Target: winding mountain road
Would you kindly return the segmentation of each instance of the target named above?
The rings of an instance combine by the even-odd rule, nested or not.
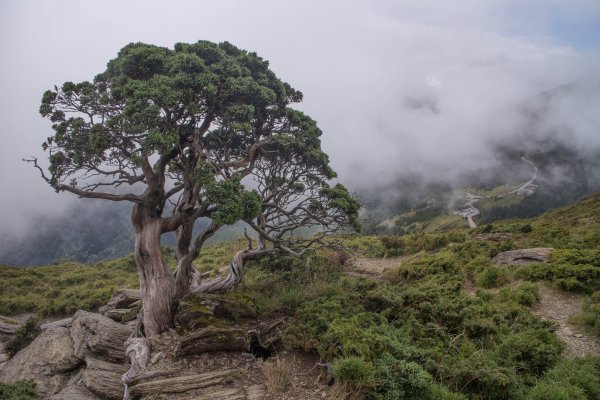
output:
[[[533,193],[535,189],[532,186],[537,177],[538,169],[534,163],[524,157],[520,157],[523,161],[531,165],[534,169],[534,173],[531,179],[521,185],[515,189],[506,193],[494,196],[485,196],[479,195],[465,191],[466,197],[466,202],[464,207],[459,210],[452,211],[453,214],[459,215],[467,219],[470,228],[476,228],[477,226],[472,218],[480,214],[480,211],[473,205],[478,201],[485,198],[498,199],[505,197],[512,194],[523,194],[527,195]]]

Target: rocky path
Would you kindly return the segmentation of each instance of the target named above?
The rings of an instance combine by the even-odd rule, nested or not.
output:
[[[588,355],[596,355],[600,354],[600,345],[597,340],[593,337],[580,333],[573,332],[568,325],[568,320],[581,312],[584,302],[583,298],[580,296],[563,292],[545,287],[540,287],[541,298],[539,304],[534,308],[533,312],[545,320],[555,322],[558,326],[556,333],[559,338],[567,345],[567,354],[571,356],[582,357]]]

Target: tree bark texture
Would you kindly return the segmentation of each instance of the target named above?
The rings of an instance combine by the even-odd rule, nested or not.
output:
[[[173,323],[175,297],[176,293],[175,280],[173,274],[164,261],[161,253],[160,240],[162,228],[160,219],[144,217],[141,222],[133,220],[136,226],[134,256],[139,273],[142,304],[142,312],[145,335],[149,336],[162,333],[171,327]]]
[[[228,276],[224,277],[219,277],[201,282],[200,285],[192,289],[192,292],[199,293],[210,293],[225,292],[234,288],[243,278],[245,262],[257,258],[267,253],[269,251],[259,247],[260,248],[242,250],[237,252],[230,263]]]

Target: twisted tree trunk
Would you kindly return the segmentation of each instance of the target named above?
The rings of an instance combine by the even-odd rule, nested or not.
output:
[[[190,247],[192,236],[193,226],[194,220],[183,223],[177,230],[177,246],[178,262],[175,279],[177,292],[177,299],[181,298],[200,285],[202,274],[196,269],[192,263],[198,256],[205,241],[213,235],[220,227],[218,224],[212,223],[208,226],[199,234],[195,238],[194,242]]]
[[[229,272],[227,276],[223,277],[219,277],[201,282],[199,286],[192,288],[192,292],[197,293],[208,293],[225,292],[234,288],[243,278],[245,264],[249,261],[260,257],[269,253],[271,251],[260,246],[256,248],[238,251],[233,258],[229,266]]]
[[[152,218],[145,216],[139,218],[139,212],[132,219],[136,228],[135,237],[134,257],[139,273],[142,304],[142,318],[146,336],[162,333],[173,326],[174,306],[176,291],[175,282],[173,274],[163,260],[160,245],[160,238],[162,231],[161,220],[157,218]],[[137,205],[134,209],[134,215],[136,210]]]

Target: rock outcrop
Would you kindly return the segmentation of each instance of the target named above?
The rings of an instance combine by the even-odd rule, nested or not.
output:
[[[74,345],[74,351],[76,356],[82,360],[89,356],[115,362],[124,363],[126,359],[123,346],[125,342],[131,334],[131,328],[116,322],[104,316],[80,310],[74,315],[70,330]]]
[[[5,364],[0,377],[0,381],[7,383],[28,380],[36,382],[36,390],[43,398],[66,399],[94,399],[93,393],[99,398],[120,399],[124,396],[121,376],[127,369],[125,362],[124,344],[131,332],[130,328],[101,315],[78,310],[71,321],[63,320],[54,326],[50,325],[28,346],[20,351]]]
[[[36,389],[41,396],[50,396],[60,391],[69,379],[69,374],[82,364],[83,360],[75,355],[72,336],[67,328],[58,327],[46,330],[41,334],[28,346],[16,354],[7,364],[3,370],[0,380],[5,383],[12,383],[25,380],[32,380],[36,382]]]
[[[551,248],[532,248],[528,249],[524,249],[502,252],[496,255],[492,260],[495,264],[502,265],[520,265],[530,263],[546,263],[550,261],[550,256],[553,249]]]

